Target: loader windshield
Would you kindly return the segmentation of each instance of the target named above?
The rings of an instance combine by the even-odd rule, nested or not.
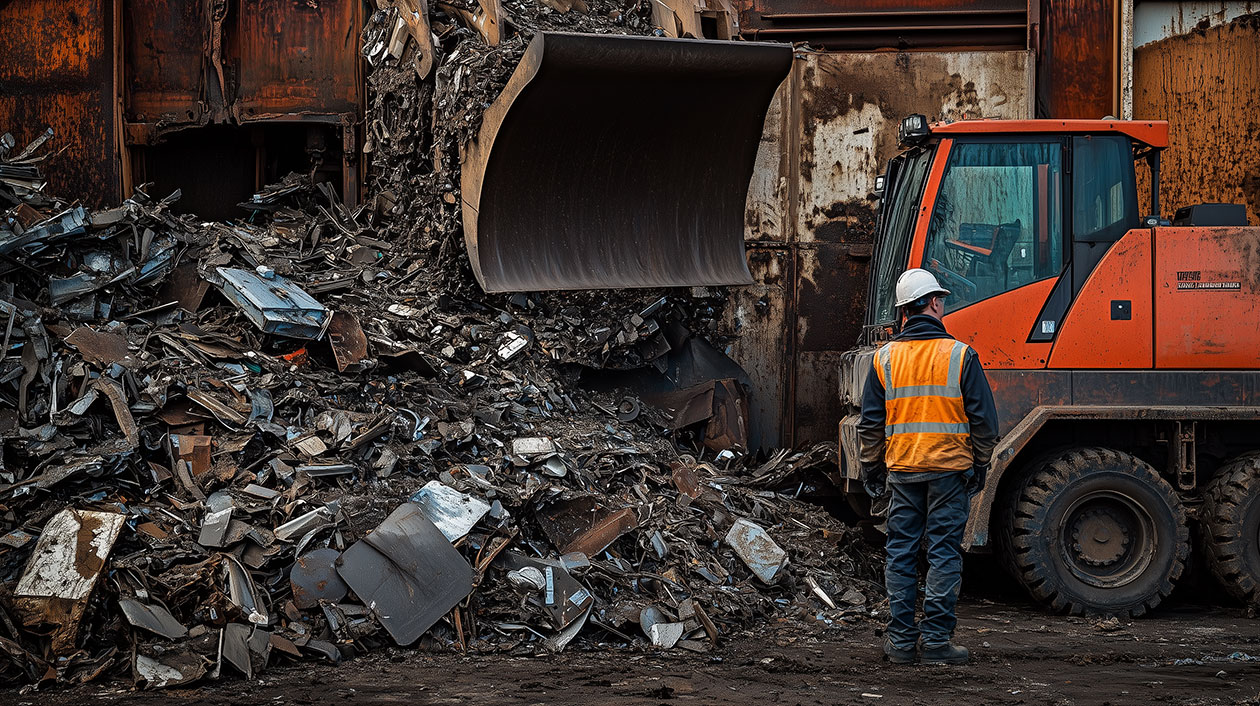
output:
[[[876,263],[870,300],[875,304],[872,308],[874,319],[871,323],[877,326],[891,325],[895,319],[894,296],[895,282],[905,267],[919,205],[935,151],[933,145],[920,148],[916,147],[891,161],[886,176],[885,196],[881,203],[879,226],[876,241]]]
[[[953,311],[1028,284],[1058,275],[1063,267],[1062,142],[959,142],[952,147],[933,210],[921,267],[932,272],[952,294],[946,298],[946,311]]]

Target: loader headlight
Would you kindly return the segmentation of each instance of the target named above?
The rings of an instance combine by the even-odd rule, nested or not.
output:
[[[903,119],[899,127],[898,138],[899,144],[905,146],[917,144],[926,138],[929,134],[928,122],[926,116],[919,114],[913,114]]]

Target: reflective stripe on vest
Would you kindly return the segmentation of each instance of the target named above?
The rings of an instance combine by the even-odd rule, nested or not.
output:
[[[916,341],[893,341],[879,350],[874,363],[875,373],[884,385],[886,402],[885,444],[885,460],[887,469],[901,471],[967,470],[972,466],[970,430],[962,395],[961,378],[968,348],[964,343],[945,338]]]

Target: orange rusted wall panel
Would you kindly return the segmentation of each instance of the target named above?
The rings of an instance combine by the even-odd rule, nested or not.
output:
[[[344,0],[310,0],[303,2],[288,0],[241,0],[235,21],[236,34],[229,42],[240,61],[236,111],[241,120],[249,120],[270,114],[293,113],[317,113],[328,114],[357,112],[360,101],[360,84],[358,47],[361,3]]]
[[[986,369],[1039,369],[1045,367],[1051,343],[1031,343],[1027,340],[1037,321],[1038,316],[1058,279],[1048,279],[1033,283],[963,308],[946,316],[944,322],[948,331],[958,339],[967,342],[977,353]]]
[[[1151,368],[1153,364],[1152,255],[1151,230],[1131,230],[1114,244],[1087,279],[1064,319],[1050,355],[1050,367],[1058,369]]]
[[[44,172],[50,176],[49,192],[81,197],[90,205],[104,205],[121,199],[121,164],[116,146],[114,88],[114,52],[115,16],[113,3],[108,0],[80,3],[56,3],[39,0],[11,0],[0,4],[0,132],[13,132],[20,147],[50,126],[58,133],[51,145],[66,150],[45,164]]]
[[[1260,366],[1260,266],[1260,228],[1219,227],[1215,228],[1156,228],[1154,237],[1155,249],[1154,283],[1156,323],[1156,366],[1162,368],[1235,368],[1254,369]]]
[[[124,0],[124,57],[126,70],[125,95],[125,115],[129,122],[200,123],[205,105],[204,76],[208,25],[205,15],[206,3],[183,0]]]
[[[1152,42],[1134,50],[1134,117],[1166,119],[1170,122],[1170,145],[1161,158],[1161,210],[1169,217],[1178,206],[1209,202],[1245,203],[1251,225],[1260,224],[1260,141],[1257,137],[1257,108],[1260,104],[1260,13],[1243,16],[1229,23]]]
[[[1118,114],[1116,99],[1116,0],[1042,0],[1041,48],[1037,63],[1037,91],[1038,117],[1100,119],[1110,114]]]

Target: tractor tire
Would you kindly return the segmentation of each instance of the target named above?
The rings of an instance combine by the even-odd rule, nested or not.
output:
[[[1202,513],[1206,564],[1225,590],[1242,601],[1252,604],[1260,602],[1260,491],[1260,454],[1250,453],[1233,460],[1223,466],[1207,488]]]
[[[1019,579],[1033,597],[1053,610],[1081,614],[1137,617],[1156,607],[1171,591],[1184,569],[1190,551],[1189,534],[1184,509],[1175,491],[1149,464],[1129,454],[1105,448],[1082,448],[1063,452],[1033,468],[1020,487],[1008,516],[1010,560]]]

